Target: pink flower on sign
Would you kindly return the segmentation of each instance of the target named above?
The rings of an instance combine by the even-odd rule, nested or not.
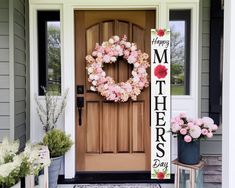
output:
[[[192,137],[188,135],[187,134],[184,138],[184,141],[188,143],[192,141]]]
[[[182,135],[186,135],[187,133],[187,129],[186,128],[182,128],[180,131],[180,132]]]
[[[158,30],[157,31],[157,35],[161,37],[164,36],[165,32],[164,29],[160,29]]]
[[[154,74],[157,78],[162,79],[160,78],[165,78],[167,75],[167,71],[168,69],[163,65],[159,65],[155,67],[154,70]]]

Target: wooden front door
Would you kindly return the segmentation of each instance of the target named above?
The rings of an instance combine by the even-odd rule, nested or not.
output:
[[[76,167],[77,171],[135,171],[150,170],[150,105],[149,88],[143,90],[137,101],[131,101],[124,103],[109,102],[97,93],[90,90],[90,85],[87,80],[85,56],[93,51],[96,43],[100,44],[104,41],[108,40],[112,35],[127,35],[128,41],[137,43],[138,48],[150,55],[150,29],[155,27],[155,11],[80,11],[75,11],[75,28],[76,50],[76,85],[84,85],[84,94],[77,94],[77,96],[84,97],[84,106],[82,110],[80,122],[79,121],[79,115],[77,109],[76,132]],[[118,82],[127,80],[131,74],[132,67],[125,62],[118,62],[116,63],[104,66],[107,75],[111,76]]]

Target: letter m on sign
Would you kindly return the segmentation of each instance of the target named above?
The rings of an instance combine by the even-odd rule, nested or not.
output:
[[[164,58],[164,63],[168,63],[167,54],[167,49],[164,49],[162,55],[161,53],[161,57],[158,50],[159,49],[154,49],[154,63],[153,61],[154,65],[156,63],[156,59],[157,59],[157,63],[162,63],[162,62]]]

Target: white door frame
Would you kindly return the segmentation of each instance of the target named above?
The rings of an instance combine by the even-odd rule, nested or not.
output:
[[[234,177],[235,173],[235,162],[234,158],[235,154],[234,142],[235,124],[234,126],[235,100],[235,86],[234,82],[235,78],[235,55],[234,51],[235,45],[235,34],[234,36],[235,28],[235,21],[234,23],[235,15],[235,4],[234,0],[225,0],[224,11],[224,37],[223,72],[223,89],[222,116],[223,114],[222,121],[222,153],[222,188],[235,188],[235,181]]]
[[[60,122],[65,126],[62,126],[67,134],[70,134],[75,144],[75,75],[74,32],[74,10],[82,9],[95,10],[107,9],[124,10],[126,9],[131,10],[151,9],[156,10],[156,26],[164,28],[168,27],[169,13],[168,14],[169,9],[192,9],[192,33],[191,33],[193,48],[191,45],[191,71],[191,90],[190,96],[173,96],[173,107],[172,111],[183,111],[178,106],[184,106],[181,101],[190,101],[192,110],[190,113],[191,116],[197,116],[199,111],[198,106],[199,101],[198,92],[199,87],[198,70],[198,31],[197,27],[199,24],[199,0],[146,0],[124,1],[120,5],[120,0],[71,0],[29,0],[30,6],[29,4],[30,32],[30,69],[30,95],[31,99],[30,110],[30,115],[31,129],[30,133],[31,141],[36,142],[41,140],[43,133],[35,108],[35,93],[38,93],[38,70],[37,63],[38,65],[37,38],[37,19],[36,14],[37,10],[60,10],[61,14],[61,48],[62,92],[69,87],[69,94],[67,100],[64,119]],[[75,175],[75,145],[65,154],[65,166],[64,168],[65,178],[73,178]],[[176,150],[172,152],[176,154]]]

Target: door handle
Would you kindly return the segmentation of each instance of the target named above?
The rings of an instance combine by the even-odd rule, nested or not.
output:
[[[78,115],[79,126],[83,125],[82,124],[82,109],[84,106],[84,97],[77,97],[77,101]]]

